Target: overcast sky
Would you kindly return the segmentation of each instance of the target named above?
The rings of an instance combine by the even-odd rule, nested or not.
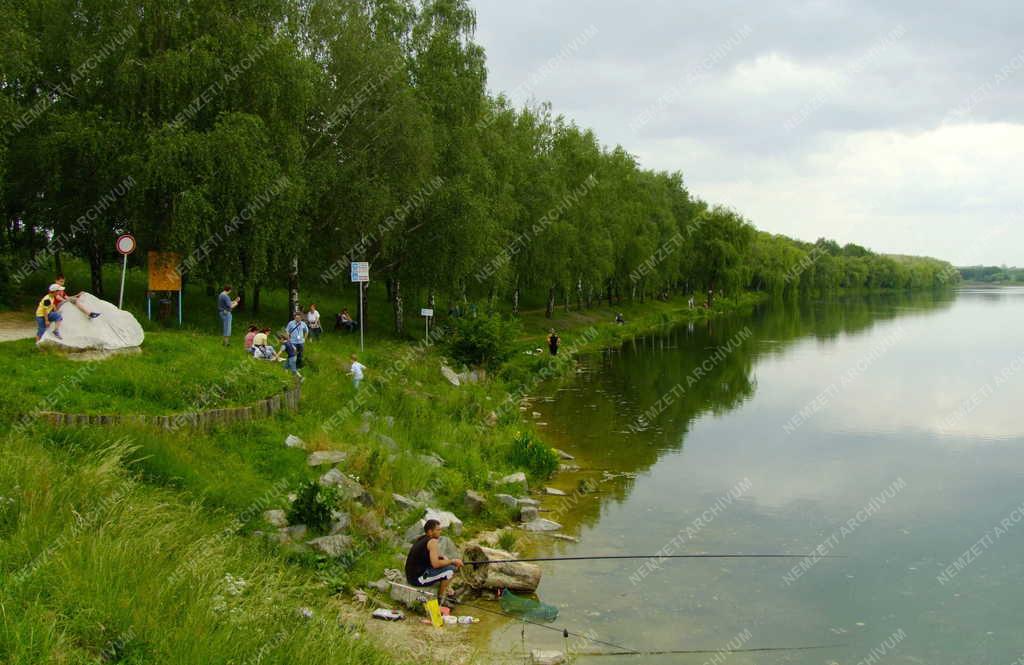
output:
[[[811,1],[657,0],[473,0],[478,12],[477,40],[487,49],[491,91],[505,91],[517,104],[549,100],[556,111],[595,131],[606,146],[622,145],[648,168],[682,172],[690,190],[703,199],[736,208],[761,229],[809,240],[824,236],[865,245],[880,252],[933,255],[959,264],[1024,264],[1024,4],[1019,0],[987,0],[977,3],[912,0]]]

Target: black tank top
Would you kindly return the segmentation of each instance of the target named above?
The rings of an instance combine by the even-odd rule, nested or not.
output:
[[[426,533],[417,539],[412,546],[409,551],[405,565],[405,573],[407,581],[411,584],[416,585],[418,584],[417,580],[423,573],[431,567],[430,556],[427,546],[431,539]]]

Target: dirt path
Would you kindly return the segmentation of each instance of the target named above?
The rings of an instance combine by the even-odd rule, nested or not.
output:
[[[33,319],[28,316],[23,312],[0,312],[0,342],[12,341],[21,339],[32,338],[35,336],[35,325]]]

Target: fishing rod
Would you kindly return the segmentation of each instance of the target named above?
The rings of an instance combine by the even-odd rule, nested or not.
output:
[[[563,561],[619,560],[656,559],[738,559],[753,558],[776,559],[805,559],[814,555],[774,554],[696,554],[656,555],[611,555],[589,556],[547,557],[540,558],[502,559],[475,561],[465,561],[464,565],[480,565],[514,563],[558,562]],[[845,559],[847,556],[831,555],[816,557],[822,559]]]
[[[790,647],[761,647],[730,649],[706,649],[652,650],[643,651],[631,649],[627,647],[595,638],[590,635],[573,632],[565,628],[560,628],[533,621],[498,610],[488,608],[470,603],[460,602],[459,605],[469,607],[493,614],[517,620],[530,625],[559,633],[566,639],[573,637],[582,639],[594,644],[608,647],[616,651],[592,652],[577,651],[576,655],[597,657],[606,656],[624,656],[691,655],[711,654],[724,653],[756,653],[790,651],[804,651],[843,648],[847,644],[817,645]]]

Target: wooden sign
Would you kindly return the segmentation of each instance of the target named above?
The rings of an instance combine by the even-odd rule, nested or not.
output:
[[[181,291],[181,274],[179,270],[181,259],[178,253],[149,250],[148,255],[148,290],[153,291]]]

